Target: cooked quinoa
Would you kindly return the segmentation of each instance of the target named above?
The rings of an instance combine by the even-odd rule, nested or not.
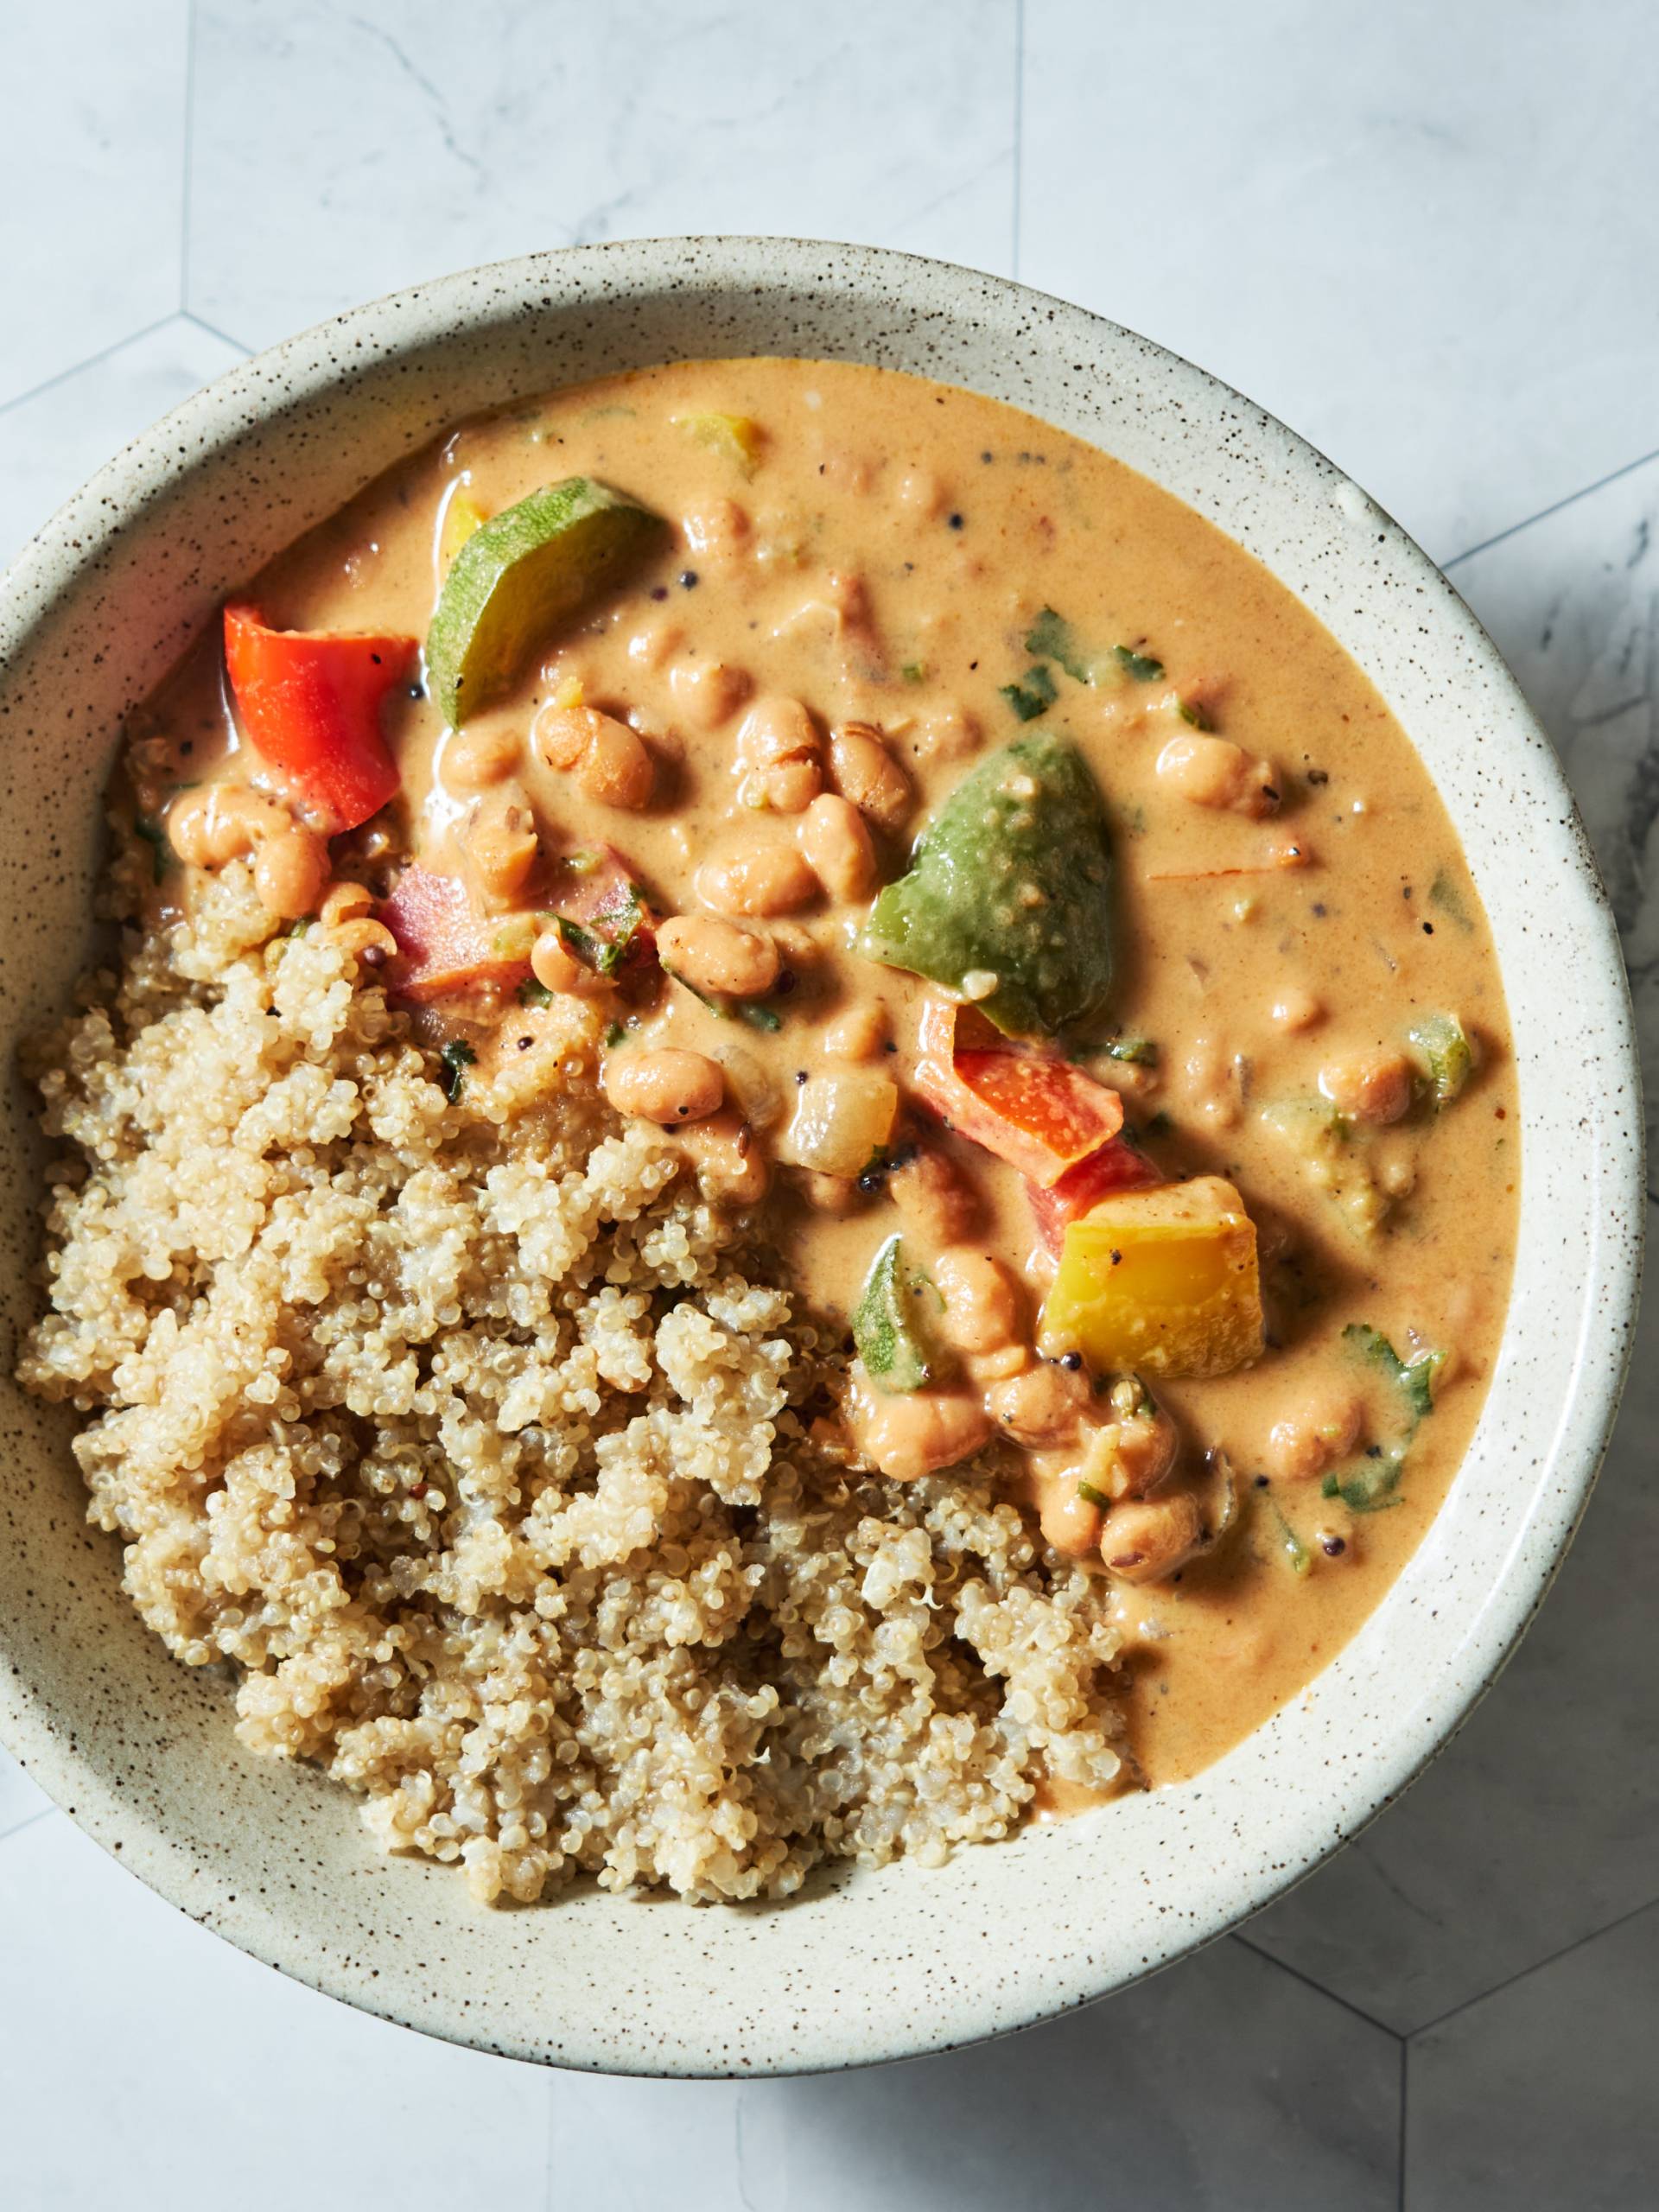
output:
[[[612,1890],[663,1886],[699,1901],[787,1895],[821,1858],[941,1859],[955,1843],[1005,1836],[1049,1780],[1100,1789],[1119,1773],[1122,1729],[1109,1694],[1117,1641],[1109,1586],[1046,1549],[987,1460],[906,1485],[859,1471],[817,1425],[845,1353],[778,1281],[749,1220],[706,1202],[671,1139],[609,1111],[594,1083],[599,1018],[575,998],[512,1019],[448,1097],[440,1058],[326,931],[277,935],[239,861],[211,881],[185,921],[126,930],[121,974],[101,974],[31,1059],[49,1131],[71,1148],[53,1173],[48,1223],[50,1309],[24,1348],[21,1379],[87,1416],[75,1445],[96,1524],[122,1540],[125,1586],[143,1618],[185,1664],[233,1663],[238,1735],[257,1753],[310,1760],[357,1791],[377,1842],[460,1863],[477,1897],[532,1900],[585,1869]],[[130,887],[147,850],[117,868]]]

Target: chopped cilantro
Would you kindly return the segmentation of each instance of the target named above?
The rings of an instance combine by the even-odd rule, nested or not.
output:
[[[1042,715],[1054,702],[1058,695],[1052,674],[1046,665],[1039,664],[1029,668],[1022,680],[1000,687],[1001,695],[1007,699],[1019,720],[1027,721]]]
[[[1166,671],[1160,660],[1120,644],[1113,647],[1114,655],[1130,676],[1138,681],[1149,682],[1161,678]]]
[[[466,1069],[476,1063],[476,1052],[470,1044],[455,1039],[446,1044],[440,1052],[439,1058],[443,1071],[440,1078],[447,1097],[452,1103],[458,1099],[464,1084]]]
[[[534,977],[529,977],[521,982],[517,989],[516,996],[519,1004],[526,1007],[543,1007],[550,1005],[553,995],[548,988]]]

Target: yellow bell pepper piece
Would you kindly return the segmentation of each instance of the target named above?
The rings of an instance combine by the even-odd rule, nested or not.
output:
[[[1207,1177],[1113,1196],[1065,1229],[1061,1260],[1041,1318],[1040,1338],[1046,1351],[1079,1350],[1096,1370],[1134,1370],[1175,1379],[1223,1376],[1255,1362],[1263,1349],[1263,1323],[1255,1229],[1234,1186],[1220,1178]]]
[[[452,495],[444,509],[439,549],[439,566],[445,574],[465,543],[487,518],[485,510],[465,489],[459,489]]]
[[[753,474],[765,443],[765,433],[760,424],[748,416],[711,411],[699,411],[672,416],[675,426],[708,449],[734,463],[747,477]]]

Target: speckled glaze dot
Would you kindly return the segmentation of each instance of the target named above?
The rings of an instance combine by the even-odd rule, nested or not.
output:
[[[1304,1875],[1409,1783],[1487,1688],[1541,1599],[1586,1502],[1618,1398],[1640,1268],[1642,1159],[1635,1056],[1619,949],[1562,774],[1504,666],[1447,582],[1354,485],[1253,404],[1141,337],[1001,279],[874,250],[777,240],[680,240],[586,247],[462,273],[340,316],[225,375],[110,462],[34,540],[0,586],[1,995],[8,1046],[60,1007],[86,952],[100,791],[121,715],[151,688],[234,584],[404,454],[476,408],[664,359],[765,353],[847,357],[962,384],[1034,412],[1145,472],[1242,543],[1307,603],[1376,682],[1441,789],[1491,918],[1509,1000],[1521,1085],[1524,1170],[1512,1315],[1475,1443],[1433,1530],[1365,1629],[1306,1694],[1198,1780],[930,1867],[831,1868],[788,1904],[727,1910],[567,1892],[536,1909],[483,1911],[443,1867],[378,1855],[345,1790],[239,1751],[223,1683],[173,1663],[121,1594],[114,1543],[87,1530],[67,1418],[1,1384],[6,1478],[0,1485],[0,1736],[83,1827],[166,1897],[254,1955],[334,1995],[424,2031],[528,2060],[643,2074],[742,2075],[836,2067],[957,2045],[1084,2004],[1211,1938]],[[4,1101],[7,1342],[34,1317],[42,1142],[16,1084]],[[1571,1176],[1533,1174],[1532,1161],[1571,1155]]]

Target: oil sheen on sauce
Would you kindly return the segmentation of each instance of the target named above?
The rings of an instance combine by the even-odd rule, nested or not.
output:
[[[526,729],[537,705],[575,678],[588,702],[635,721],[660,764],[652,808],[626,818],[588,806],[526,750],[522,778],[551,836],[621,845],[666,913],[690,907],[698,866],[781,831],[734,809],[731,726],[704,731],[690,703],[716,665],[805,702],[824,722],[877,722],[917,786],[915,829],[982,752],[1020,734],[1001,689],[1023,673],[1025,628],[1046,604],[1086,639],[1123,640],[1161,661],[1167,680],[1106,690],[1065,685],[1044,723],[1082,747],[1105,794],[1117,842],[1122,1032],[1155,1040],[1158,1067],[1122,1069],[1127,1110],[1167,1174],[1225,1173],[1243,1190],[1279,1280],[1269,1350],[1255,1369],[1217,1381],[1160,1386],[1188,1437],[1231,1454],[1246,1501],[1240,1529],[1173,1582],[1122,1589],[1133,1639],[1125,1692],[1136,1762],[1154,1785],[1192,1776],[1314,1681],[1410,1556],[1446,1492],[1472,1433],[1504,1316],[1515,1232],[1519,1143],[1503,993],[1486,925],[1453,830],[1408,739],[1366,677],[1294,595],[1197,513],[1109,457],[1009,407],[920,379],[848,365],[762,359],[678,364],[572,389],[474,421],[391,470],[269,569],[253,588],[266,621],[284,626],[425,632],[439,584],[446,504],[461,492],[494,513],[547,481],[582,473],[616,485],[676,524],[670,551],[556,642],[515,695],[472,721]],[[1255,1116],[1259,1102],[1310,1096],[1332,1052],[1396,1045],[1413,1015],[1450,1007],[1479,1042],[1481,1070],[1454,1111],[1377,1138],[1373,1170],[1399,1197],[1375,1240],[1359,1242]],[[1268,1429],[1342,1360],[1341,1329],[1353,1321],[1447,1348],[1451,1358],[1390,1510],[1353,1517],[1310,1483],[1257,1484]],[[676,990],[650,1023],[652,1036],[719,1056],[754,1096],[779,1097],[827,1062],[824,1021],[858,997],[884,1001],[901,1071],[913,1052],[920,987],[849,951],[849,909],[802,928],[800,985],[776,1034],[734,1029]],[[1274,765],[1287,804],[1266,824],[1173,799],[1153,766],[1179,721],[1178,697],[1199,698],[1223,734]],[[770,1232],[814,1307],[843,1322],[892,1214],[882,1200],[836,1220],[783,1197],[772,1201]],[[390,715],[407,845],[432,868],[455,869],[442,719],[427,697],[410,696]],[[230,768],[234,744],[213,639],[185,663],[158,703],[196,782]],[[975,1154],[991,1204],[985,1243],[1040,1289],[1044,1266],[1015,1177]],[[765,441],[752,475],[686,433],[683,419],[715,410],[753,417]],[[1291,1571],[1279,1512],[1306,1548],[1308,1572]],[[1288,841],[1302,866],[1269,864]]]

